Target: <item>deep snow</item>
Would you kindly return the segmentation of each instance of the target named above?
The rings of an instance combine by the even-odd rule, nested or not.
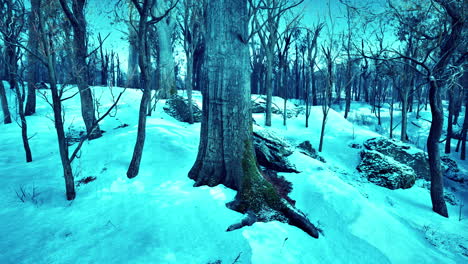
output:
[[[308,215],[312,222],[324,230],[320,239],[314,239],[298,229],[279,222],[260,223],[231,232],[224,232],[228,226],[242,219],[242,215],[226,208],[225,203],[233,199],[235,192],[222,186],[193,188],[193,182],[186,176],[197,155],[200,124],[191,125],[179,122],[163,112],[164,100],[158,102],[156,111],[148,118],[146,143],[139,176],[132,180],[126,178],[125,173],[131,157],[136,136],[138,112],[141,91],[127,90],[118,106],[117,112],[103,121],[100,128],[106,131],[103,137],[87,143],[83,146],[80,157],[73,165],[76,180],[93,175],[97,180],[78,186],[76,200],[72,202],[65,201],[64,185],[50,106],[38,95],[38,113],[27,118],[34,162],[26,164],[20,138],[20,129],[16,123],[0,126],[0,263],[216,263],[217,259],[225,263],[244,263],[466,263],[468,259],[468,208],[463,206],[462,221],[458,221],[459,206],[448,205],[450,218],[446,219],[432,212],[429,193],[422,180],[408,190],[389,190],[369,183],[356,172],[355,168],[359,161],[358,149],[349,148],[349,143],[362,143],[365,139],[379,135],[371,125],[361,125],[344,120],[340,111],[330,110],[323,155],[328,163],[319,162],[296,151],[290,158],[302,173],[280,173],[293,183],[291,197],[297,201],[297,207]],[[318,144],[322,114],[320,106],[312,108],[309,128],[304,129],[304,115],[289,120],[286,127],[282,127],[282,116],[274,114],[271,132],[288,140],[294,146],[305,140],[310,140],[315,148]],[[83,130],[79,107],[79,97],[65,102],[66,129]],[[101,114],[112,104],[109,87],[93,87],[95,96],[101,98]],[[38,193],[35,198],[22,203],[15,193],[21,188]],[[351,113],[373,118],[367,105],[354,103]],[[450,184],[459,190],[452,193],[459,199],[466,193],[466,185]],[[11,107],[14,112],[14,96],[5,82]],[[254,114],[257,124],[263,124],[263,114]],[[201,95],[197,92],[194,97],[201,105]],[[283,105],[281,98],[274,98],[279,107]],[[112,88],[116,95],[121,88]],[[458,163],[467,170],[468,164]],[[428,133],[425,126],[420,133]],[[116,128],[124,124],[130,126]]]

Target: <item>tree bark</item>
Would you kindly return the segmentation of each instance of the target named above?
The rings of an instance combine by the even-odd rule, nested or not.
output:
[[[454,93],[452,89],[454,89],[453,87],[449,87],[447,92],[448,94],[448,99],[449,103],[448,108],[447,132],[445,146],[445,153],[448,154],[451,152],[451,142],[453,130],[453,124],[454,102]]]
[[[6,93],[3,82],[4,81],[0,80],[0,102],[2,107],[3,117],[3,122],[4,124],[8,124],[12,122],[11,116],[8,105],[8,101],[6,95]]]
[[[23,147],[25,151],[26,161],[27,162],[32,162],[32,157],[31,150],[29,144],[29,140],[27,130],[27,124],[24,111],[24,93],[22,93],[18,83],[15,83],[14,88],[15,86],[14,90],[16,94],[18,107],[18,113],[21,122],[20,125],[22,137]],[[24,92],[24,87],[23,90]]]
[[[163,99],[168,99],[173,95],[177,93],[176,83],[175,78],[175,66],[174,59],[172,51],[172,36],[173,28],[171,19],[171,16],[168,16],[162,20],[155,25],[155,31],[157,35],[159,60],[158,63],[158,81],[159,97]],[[158,13],[162,13],[162,8],[164,5],[159,3],[163,3],[166,1],[159,1],[154,3],[157,7]]]
[[[102,133],[98,125],[93,131],[93,126],[96,122],[94,103],[92,93],[89,85],[88,66],[86,59],[88,55],[86,42],[87,35],[86,22],[84,14],[84,8],[86,0],[79,0],[73,1],[72,12],[69,8],[65,0],[60,0],[60,3],[65,14],[72,24],[74,36],[73,37],[73,45],[75,58],[74,69],[74,75],[77,81],[81,102],[81,109],[82,115],[86,128],[90,140],[101,137]]]
[[[127,171],[127,178],[133,178],[138,175],[146,136],[146,115],[151,96],[151,91],[149,85],[150,81],[149,72],[149,61],[148,30],[147,18],[149,15],[149,9],[153,4],[153,0],[145,0],[140,15],[140,17],[137,34],[138,62],[140,69],[140,81],[143,91],[142,99],[140,104],[137,137],[131,162]]]
[[[427,146],[429,161],[429,165],[431,177],[431,198],[433,207],[433,211],[445,217],[448,217],[447,207],[446,206],[443,193],[443,181],[441,169],[440,158],[439,140],[442,133],[443,123],[443,107],[438,86],[436,81],[430,81],[429,98],[432,116],[432,122],[427,142]]]
[[[264,178],[258,168],[252,142],[252,129],[250,87],[248,70],[250,66],[248,45],[244,41],[248,33],[247,0],[221,0],[208,2],[206,55],[203,73],[203,79],[206,85],[202,91],[203,99],[202,121],[200,142],[198,155],[194,165],[189,173],[189,177],[195,180],[195,186],[205,185],[212,186],[223,184],[238,191],[235,200],[227,205],[232,209],[242,213],[253,213],[258,221],[280,220],[300,228],[313,237],[318,237],[318,230],[308,221],[306,217],[295,209],[279,196],[273,185]],[[265,210],[271,212],[270,217],[263,215]]]
[[[54,122],[56,130],[59,148],[59,151],[64,175],[67,200],[73,200],[76,196],[72,169],[69,157],[68,147],[64,130],[64,126],[62,118],[62,110],[61,101],[58,90],[56,78],[55,55],[51,36],[46,36],[44,28],[44,22],[39,12],[39,23],[40,37],[46,58],[46,65],[48,70],[49,80],[52,97],[52,104],[54,115]]]
[[[36,92],[35,85],[39,80],[39,63],[36,57],[29,53],[27,57],[28,64],[27,79],[28,83],[27,85],[28,89],[25,109],[24,111],[26,116],[29,116],[35,113],[36,109]],[[37,18],[39,10],[39,4],[40,0],[31,0],[31,11],[29,15],[28,28],[29,33],[28,36],[28,47],[32,52],[37,53],[39,45],[39,38],[37,28],[38,19]]]

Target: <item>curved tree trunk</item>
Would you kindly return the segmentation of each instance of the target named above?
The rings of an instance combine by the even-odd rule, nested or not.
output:
[[[431,198],[433,207],[433,211],[443,216],[448,217],[447,207],[446,206],[443,193],[443,181],[441,169],[440,158],[439,141],[442,133],[443,123],[443,108],[439,89],[437,83],[434,81],[430,81],[429,95],[432,117],[432,121],[429,134],[427,141],[427,146],[429,161],[429,165],[431,177]]]
[[[273,185],[264,178],[258,168],[252,144],[252,124],[250,103],[249,62],[249,52],[247,44],[238,36],[247,36],[247,0],[220,0],[208,2],[206,53],[203,72],[203,80],[205,84],[203,91],[203,103],[201,133],[198,155],[195,163],[189,173],[189,177],[195,180],[195,186],[205,185],[212,186],[222,184],[238,191],[235,200],[228,205],[231,209],[244,213],[254,213],[256,221],[279,220],[298,227],[314,237],[318,237],[318,232],[305,216],[295,209],[280,197]],[[268,218],[262,213],[266,210],[271,213]]]
[[[143,91],[142,99],[140,103],[139,114],[137,137],[131,162],[127,171],[127,178],[133,178],[138,175],[146,136],[146,117],[147,111],[151,98],[151,92],[149,84],[150,83],[149,70],[149,50],[147,38],[148,25],[146,20],[149,14],[149,8],[145,8],[140,15],[140,17],[137,35],[138,58],[138,62],[140,69],[140,81]],[[151,7],[154,1],[150,0],[146,4]]]

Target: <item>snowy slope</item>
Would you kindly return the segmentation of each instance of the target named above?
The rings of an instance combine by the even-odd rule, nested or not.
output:
[[[341,113],[330,110],[323,155],[328,163],[321,163],[296,151],[290,158],[302,172],[298,174],[281,174],[293,183],[292,197],[313,222],[323,229],[323,234],[317,241],[298,229],[279,222],[261,223],[231,232],[224,232],[228,226],[241,219],[242,215],[226,208],[225,203],[233,199],[235,192],[222,186],[194,188],[187,174],[197,155],[200,124],[189,125],[177,121],[163,112],[164,101],[158,102],[157,110],[148,118],[146,143],[139,176],[132,180],[126,178],[125,173],[131,157],[136,136],[139,101],[142,93],[135,90],[127,90],[119,104],[117,112],[103,121],[101,128],[106,131],[103,137],[84,144],[81,156],[73,165],[77,180],[93,175],[96,180],[78,187],[76,201],[70,202],[65,201],[63,180],[50,107],[40,96],[38,114],[27,118],[34,162],[26,165],[20,138],[20,130],[17,124],[0,125],[0,263],[220,263],[232,263],[239,257],[236,263],[465,263],[467,258],[468,210],[463,207],[463,221],[458,221],[458,206],[448,205],[451,217],[446,219],[431,212],[429,192],[419,183],[411,189],[393,191],[368,183],[354,171],[358,161],[358,150],[348,147],[348,143],[360,143],[367,138],[378,136],[376,132],[344,120]],[[318,145],[322,109],[316,106],[312,111],[310,128],[304,129],[304,116],[288,120],[287,128],[282,126],[282,117],[274,114],[272,131],[295,145],[309,139],[314,146]],[[66,101],[66,127],[81,130],[85,129],[80,117],[79,97]],[[112,103],[109,88],[93,87],[94,94],[102,100],[101,113]],[[33,187],[39,195],[22,203],[15,193],[21,187],[31,194]],[[263,114],[255,114],[256,123],[263,124]],[[201,97],[198,92],[194,97],[201,104]],[[13,106],[14,97],[7,88]],[[115,96],[121,89],[113,87]],[[282,106],[280,98],[274,99]],[[117,128],[125,123],[127,127]]]

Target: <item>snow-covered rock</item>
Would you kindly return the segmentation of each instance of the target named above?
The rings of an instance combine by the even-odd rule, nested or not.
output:
[[[188,100],[180,96],[175,96],[167,100],[163,108],[165,112],[169,115],[182,122],[189,122],[189,113]],[[202,113],[200,109],[196,103],[192,101],[193,119],[194,122],[201,122],[202,117]]]
[[[357,170],[367,177],[369,181],[378,185],[392,190],[401,188],[404,189],[410,188],[414,185],[416,178],[415,171],[410,167],[399,162],[376,151],[369,151],[365,150],[361,152],[361,163],[358,165]]]
[[[257,100],[252,100],[252,113],[265,113],[266,111],[266,99],[263,97],[259,98],[255,99]],[[286,110],[287,118],[294,118],[305,112],[305,110],[303,106],[298,106],[294,104],[288,104]],[[283,105],[278,105],[274,103],[272,105],[272,110],[271,110],[273,114],[283,115]]]
[[[275,136],[267,131],[258,127],[254,126],[253,137],[254,141],[253,142],[257,158],[258,163],[268,169],[274,170],[280,172],[298,172],[293,164],[287,159],[293,152],[289,144],[285,142],[285,140]]]
[[[298,145],[297,147],[300,148],[302,153],[314,159],[316,159],[320,161],[325,163],[326,162],[324,158],[317,154],[317,153],[316,149],[313,148],[311,143],[309,142],[311,141],[306,140]]]
[[[374,150],[379,152],[384,155],[392,158],[400,163],[404,164],[412,168],[416,174],[417,178],[428,180],[430,180],[430,176],[427,156],[423,151],[393,139],[381,137],[382,138],[372,138],[364,142],[365,149],[370,150]]]

